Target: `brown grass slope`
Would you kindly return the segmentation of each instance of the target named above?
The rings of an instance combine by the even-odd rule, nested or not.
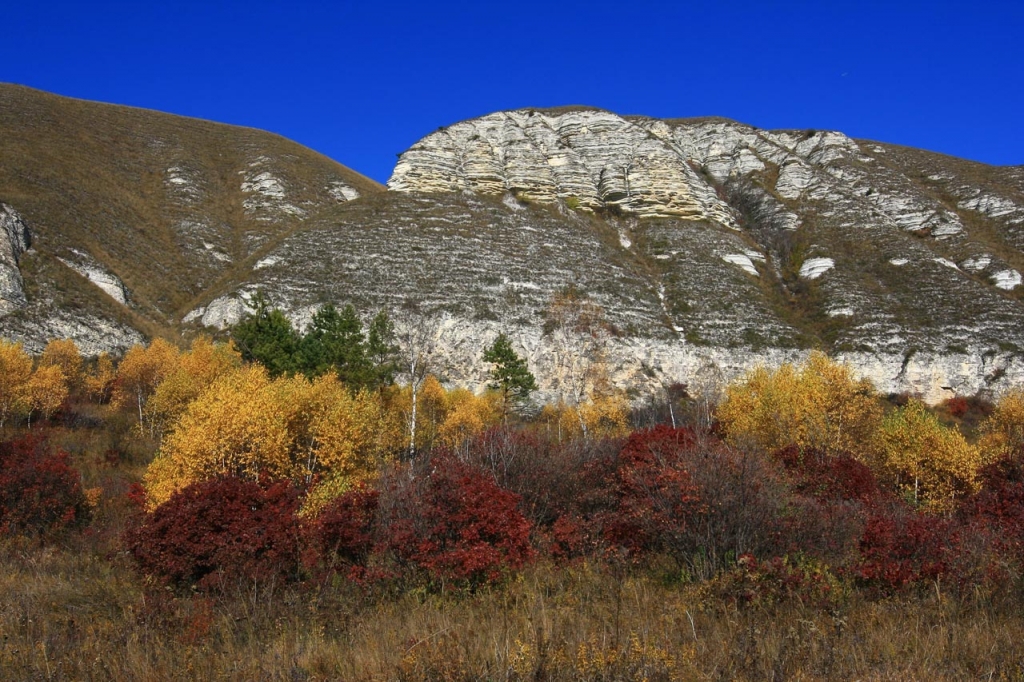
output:
[[[72,272],[54,273],[64,267],[56,258],[74,258],[70,248],[87,254],[102,267],[118,276],[131,292],[129,320],[136,328],[147,322],[167,330],[191,300],[262,245],[291,230],[305,218],[338,203],[337,182],[366,195],[383,191],[380,185],[307,148],[270,133],[145,110],[65,98],[15,85],[0,84],[0,198],[21,213],[32,231],[36,253],[28,259],[39,263],[28,274],[52,279],[78,277]],[[78,281],[49,287],[43,282],[27,282],[28,290],[56,295],[55,307],[68,306],[62,292],[73,291],[78,304],[91,308],[118,305],[80,277]],[[265,184],[270,193],[243,189],[245,181]]]

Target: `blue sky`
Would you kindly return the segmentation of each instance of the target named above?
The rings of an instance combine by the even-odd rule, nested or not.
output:
[[[1024,164],[1024,2],[658,2],[634,1],[469,3],[327,2],[58,3],[40,0],[6,3],[0,47],[0,79],[75,97],[137,106],[274,131],[317,150],[383,183],[389,175],[397,154],[437,127],[500,109],[586,104],[624,113],[661,117],[726,116],[762,127],[836,129],[854,136],[920,147],[995,164]]]

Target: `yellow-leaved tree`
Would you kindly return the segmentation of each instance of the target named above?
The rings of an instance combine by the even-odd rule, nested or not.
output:
[[[29,403],[26,387],[32,374],[32,358],[25,352],[21,343],[12,343],[5,340],[0,340],[0,429],[12,418],[23,415],[29,410]]]
[[[226,370],[195,397],[172,423],[158,454],[145,475],[148,503],[153,507],[167,500],[175,491],[191,483],[229,474],[256,481],[262,474],[274,479],[288,479],[307,486],[315,483],[314,494],[322,505],[356,482],[373,476],[386,456],[403,446],[403,422],[382,410],[380,394],[364,390],[353,394],[331,373],[311,381],[300,375],[271,380],[265,368],[256,364]]]
[[[112,404],[117,407],[131,406],[137,410],[140,428],[144,428],[144,406],[163,379],[175,368],[179,354],[179,350],[169,343],[159,338],[154,340],[147,346],[137,344],[130,349],[122,359],[117,369],[115,384],[111,399]]]
[[[444,419],[438,430],[439,445],[455,450],[466,443],[469,439],[481,433],[501,420],[503,412],[503,402],[500,394],[491,391],[479,396],[464,388],[454,388],[446,393],[444,398],[446,407]]]
[[[992,414],[980,425],[981,436],[979,446],[986,464],[1005,457],[1024,455],[1024,389],[1017,388],[1007,393],[998,400]]]
[[[904,407],[895,409],[883,419],[877,438],[879,459],[884,474],[914,503],[939,511],[949,510],[956,499],[964,497],[976,489],[976,475],[982,460],[978,449],[967,442],[958,429],[943,426],[921,401],[911,399]]]
[[[32,413],[39,412],[44,419],[48,419],[63,403],[68,395],[68,384],[65,376],[60,366],[56,365],[38,366],[29,379],[25,387],[29,409],[29,419],[30,423]]]
[[[257,363],[225,374],[212,383],[191,402],[164,439],[159,453],[147,470],[145,477],[148,503],[154,507],[167,500],[177,490],[191,483],[226,475],[235,475],[255,480],[262,472],[274,478],[288,478],[292,475],[286,414],[282,409],[278,396],[265,368]]]
[[[40,367],[55,366],[60,368],[64,376],[69,392],[77,390],[82,381],[82,358],[78,348],[74,341],[70,339],[61,339],[59,340],[52,340],[45,346],[38,363]]]
[[[727,387],[724,400],[717,410],[717,416],[726,431],[728,441],[737,446],[770,452],[794,444],[802,448],[812,448],[827,453],[845,452],[864,458],[864,445],[870,443],[880,421],[882,411],[870,382],[856,379],[848,367],[836,363],[820,352],[813,352],[801,366],[784,363],[775,372],[762,367],[754,370],[743,380]]]
[[[208,337],[202,336],[193,341],[189,351],[183,353],[166,369],[163,376],[145,405],[145,413],[156,430],[163,432],[184,412],[190,402],[196,398],[204,389],[226,373],[241,366],[241,356],[232,344],[215,344]]]
[[[107,353],[103,352],[98,357],[94,368],[83,377],[83,386],[88,397],[97,402],[104,402],[109,399],[113,384],[116,377],[113,361]]]

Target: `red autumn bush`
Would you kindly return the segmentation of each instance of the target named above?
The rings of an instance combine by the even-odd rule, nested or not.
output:
[[[466,461],[492,475],[499,486],[518,495],[522,512],[538,528],[549,529],[560,516],[578,511],[580,507],[597,503],[594,497],[603,495],[602,484],[607,474],[613,470],[621,444],[617,441],[580,439],[562,443],[535,433],[504,427],[495,427],[484,432],[472,440],[467,448]]]
[[[362,485],[345,493],[328,505],[311,523],[311,532],[321,559],[334,571],[346,567],[357,574],[362,572],[368,563],[378,541],[379,529],[377,521],[380,496],[380,491]]]
[[[867,521],[859,546],[859,558],[852,568],[852,575],[862,584],[886,591],[890,591],[926,580],[932,581],[949,577],[959,538],[959,531],[955,523],[949,519],[908,509],[898,502],[873,510]]]
[[[884,495],[883,490],[871,469],[848,454],[831,455],[815,450],[802,450],[794,444],[775,452],[773,457],[782,464],[793,480],[795,492],[810,495],[820,500],[835,501],[856,501],[869,504],[879,501]]]
[[[392,476],[382,496],[381,531],[383,535],[380,546],[403,565],[422,569],[434,579],[463,581],[472,584],[497,580],[505,570],[519,568],[532,558],[534,553],[530,543],[531,525],[518,508],[519,496],[500,487],[489,473],[460,461],[450,454],[443,454],[419,465],[410,477],[404,471]]]
[[[967,399],[963,397],[954,397],[945,401],[943,405],[950,415],[957,418],[961,418],[967,413],[969,406]]]
[[[58,531],[87,523],[91,514],[81,486],[79,473],[68,465],[68,454],[61,451],[50,453],[44,438],[34,435],[27,435],[21,438],[0,443],[0,535],[27,534],[33,535]]]
[[[690,549],[689,525],[692,519],[703,507],[697,486],[693,482],[684,453],[694,449],[695,439],[692,431],[660,425],[652,429],[633,433],[620,452],[614,483],[616,506],[605,518],[604,535],[609,544],[623,548],[633,555],[655,552],[684,552]]]
[[[665,425],[632,434],[614,459],[594,460],[572,475],[585,483],[585,492],[550,528],[555,556],[571,556],[603,549],[620,549],[635,559],[650,553],[664,553],[687,567],[693,577],[708,577],[731,564],[731,558],[750,551],[769,557],[786,552],[785,536],[789,489],[777,466],[766,458],[735,451],[716,439],[696,439],[690,429],[673,429]]]
[[[141,571],[163,582],[179,586],[195,586],[204,590],[224,590],[236,583],[296,578],[300,559],[299,524],[295,515],[299,502],[298,491],[288,482],[262,484],[233,477],[221,478],[195,483],[175,493],[170,499],[142,518],[137,526],[126,533],[125,544]]]

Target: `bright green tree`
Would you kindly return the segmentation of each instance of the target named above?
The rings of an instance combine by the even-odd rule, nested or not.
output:
[[[369,387],[377,389],[394,384],[398,364],[398,347],[396,343],[396,335],[393,323],[385,310],[381,310],[373,319],[369,326],[366,347],[366,356],[371,366]]]
[[[505,419],[510,408],[522,405],[528,398],[530,393],[538,389],[534,375],[529,371],[526,361],[518,355],[512,347],[510,338],[504,333],[500,333],[493,343],[483,352],[483,360],[493,365],[490,375],[491,381],[487,387],[500,392],[502,399],[502,415]]]
[[[308,377],[312,378],[333,370],[343,382],[353,390],[371,383],[371,366],[366,354],[366,345],[361,323],[353,306],[349,304],[339,312],[332,304],[326,304],[314,316],[312,322],[300,344],[300,363],[302,372]]]
[[[279,309],[271,308],[269,300],[262,291],[257,291],[249,300],[247,304],[251,311],[232,329],[232,338],[243,359],[248,362],[258,362],[266,368],[272,377],[294,373],[298,368],[298,363],[300,338],[288,320]]]

